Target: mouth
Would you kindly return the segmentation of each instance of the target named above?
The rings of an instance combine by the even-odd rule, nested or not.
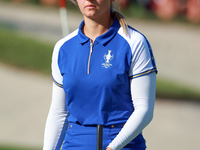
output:
[[[91,4],[90,5],[86,5],[85,8],[92,9],[93,9],[97,6]]]

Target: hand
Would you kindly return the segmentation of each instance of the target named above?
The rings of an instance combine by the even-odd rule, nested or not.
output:
[[[114,150],[112,148],[108,147],[107,146],[106,150]]]

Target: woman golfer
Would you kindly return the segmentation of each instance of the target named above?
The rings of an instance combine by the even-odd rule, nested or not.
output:
[[[103,125],[103,150],[146,150],[145,140],[142,135],[142,131],[149,123],[152,120],[155,100],[156,78],[156,74],[157,70],[152,52],[151,47],[145,36],[126,24],[124,17],[114,9],[116,0],[72,0],[79,8],[83,15],[84,19],[80,25],[80,27],[69,35],[58,41],[55,46],[52,58],[52,67],[53,87],[52,102],[46,124],[43,150],[59,150],[62,146],[62,150],[95,150],[97,146],[96,137],[97,124]]]

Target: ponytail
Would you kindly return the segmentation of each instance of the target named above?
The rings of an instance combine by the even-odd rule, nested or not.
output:
[[[123,14],[122,14],[118,11],[116,10],[119,9],[118,0],[116,0],[112,3],[111,8],[111,15],[113,18],[117,18],[119,20],[120,24],[123,29],[124,33],[127,35],[128,34],[127,27],[128,27],[127,24],[126,18],[125,18]]]
[[[123,29],[124,32],[127,36],[127,23],[126,19],[121,13],[117,11],[113,11],[111,15],[115,18],[117,18],[118,19],[120,24]]]

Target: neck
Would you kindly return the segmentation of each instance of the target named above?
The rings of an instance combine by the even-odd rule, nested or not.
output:
[[[83,33],[87,36],[93,41],[97,38],[95,37],[97,37],[103,34],[108,31],[111,26],[113,22],[112,18],[110,17],[112,16],[108,17],[95,19],[91,19],[84,17],[85,25],[83,29]]]

